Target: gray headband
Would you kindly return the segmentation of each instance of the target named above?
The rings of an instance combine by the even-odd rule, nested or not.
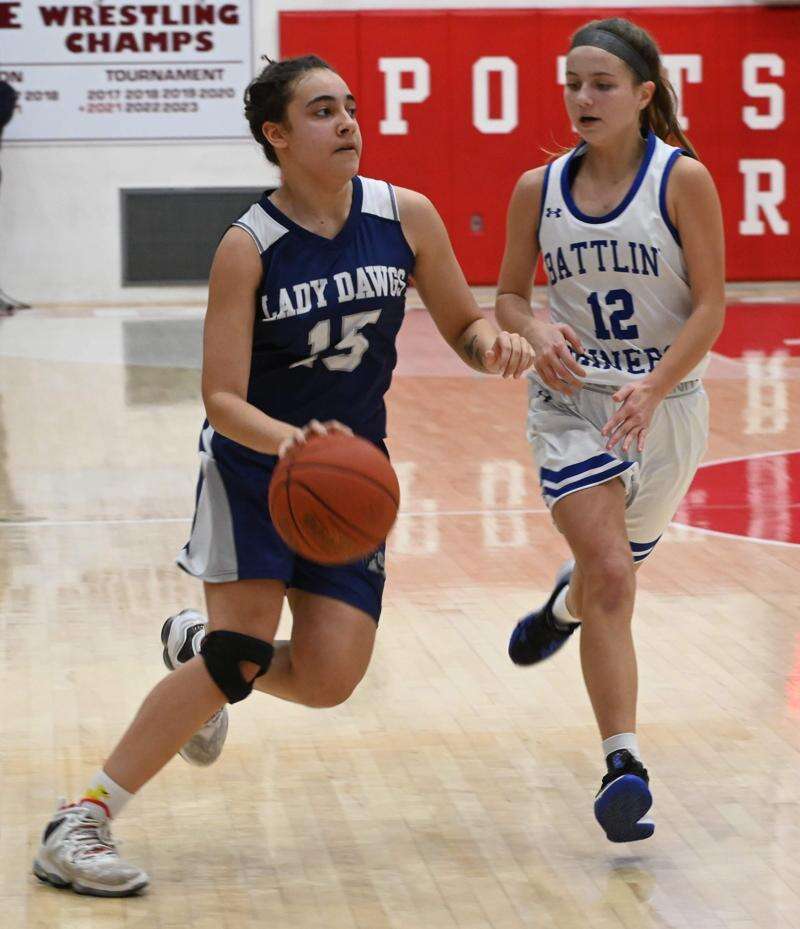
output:
[[[595,27],[587,27],[577,32],[572,42],[571,49],[582,46],[590,46],[597,47],[614,55],[629,65],[638,77],[643,81],[653,80],[649,67],[640,54],[626,40],[607,30]]]

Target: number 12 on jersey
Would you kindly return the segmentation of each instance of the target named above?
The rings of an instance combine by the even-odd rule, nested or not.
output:
[[[605,308],[607,312],[610,307],[620,304],[620,308],[608,313],[608,326],[605,321],[599,293],[593,292],[588,298],[588,302],[593,314],[596,334],[598,339],[607,340],[612,338],[621,339],[637,339],[639,334],[636,324],[623,325],[625,321],[630,319],[634,313],[633,298],[629,291],[622,289],[615,289],[608,292],[605,296]]]

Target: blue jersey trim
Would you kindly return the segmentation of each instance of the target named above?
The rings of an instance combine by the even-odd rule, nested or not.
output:
[[[554,470],[543,467],[540,470],[541,480],[556,483],[580,473],[597,468],[603,465],[615,463],[620,460],[607,453],[603,453],[580,462],[566,466],[558,470]]]
[[[348,217],[340,231],[331,239],[319,235],[297,224],[287,216],[269,200],[268,192],[264,194],[259,204],[272,218],[291,231],[314,242],[318,246],[328,248],[338,248],[352,237],[360,219],[362,210],[363,189],[360,177],[356,175],[352,179],[352,198],[350,210]]]
[[[661,537],[661,535],[652,541],[645,543],[630,542],[630,547],[633,552],[637,554],[651,550],[657,543]]]
[[[553,162],[547,163],[543,184],[541,196],[537,230],[537,241],[541,252],[540,231],[541,233],[541,224],[544,212],[550,173]]]
[[[573,481],[556,490],[548,490],[543,488],[543,496],[557,500],[563,496],[581,489],[603,483],[620,474],[632,467],[634,463],[630,461],[621,461],[617,465],[585,478]]]
[[[646,543],[629,542],[634,562],[638,564],[648,557],[651,553],[662,536],[658,536],[654,541]]]
[[[609,222],[621,215],[631,202],[637,193],[644,179],[656,147],[656,136],[651,130],[647,137],[645,153],[635,178],[629,190],[624,198],[616,208],[604,216],[591,216],[582,212],[575,203],[572,197],[570,186],[570,170],[573,159],[584,154],[586,150],[585,143],[573,150],[562,168],[561,175],[561,188],[562,196],[567,207],[573,216],[582,222],[590,224],[600,224]]]
[[[676,149],[670,156],[665,166],[661,179],[659,195],[659,206],[662,218],[665,224],[679,247],[682,247],[680,236],[678,231],[670,219],[667,207],[666,197],[668,180],[671,172],[676,162],[681,155],[689,155],[689,153],[680,149]]]

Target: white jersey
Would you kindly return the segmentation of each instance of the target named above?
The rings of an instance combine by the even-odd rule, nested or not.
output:
[[[679,333],[691,312],[691,290],[678,232],[670,220],[666,205],[666,188],[670,171],[682,152],[649,133],[644,158],[630,189],[620,204],[604,217],[584,215],[573,201],[570,186],[576,161],[586,150],[585,142],[548,165],[542,194],[539,239],[547,279],[552,322],[569,324],[578,334],[585,353],[575,357],[587,370],[588,382],[615,385],[637,380],[652,371]],[[707,356],[687,375],[685,380],[700,378],[707,365]]]

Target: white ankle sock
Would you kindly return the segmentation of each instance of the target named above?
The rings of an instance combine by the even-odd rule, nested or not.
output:
[[[87,789],[79,802],[83,806],[92,810],[93,814],[99,817],[115,818],[133,796],[113,780],[101,769],[92,778]]]
[[[603,754],[605,759],[613,752],[624,749],[628,750],[639,762],[641,758],[636,734],[632,732],[626,732],[614,735],[602,741]]]
[[[556,598],[552,607],[552,613],[558,627],[568,628],[571,623],[580,622],[579,618],[572,615],[567,606],[566,602],[569,585],[566,585],[559,593]]]

